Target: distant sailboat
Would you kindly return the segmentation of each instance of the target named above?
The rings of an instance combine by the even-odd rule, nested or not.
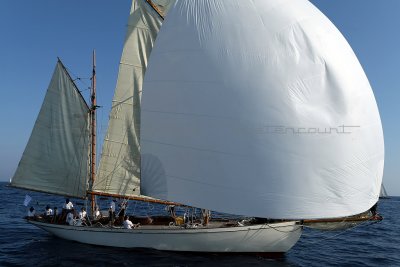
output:
[[[299,220],[345,217],[365,212],[377,202],[383,169],[383,135],[378,109],[368,81],[356,57],[340,33],[322,13],[306,0],[288,2],[277,0],[262,1],[216,0],[157,0],[138,0],[133,2],[107,131],[97,173],[95,165],[95,66],[92,79],[92,105],[86,104],[62,63],[58,62],[33,131],[11,184],[16,187],[79,198],[91,198],[94,207],[94,195],[114,197],[166,204],[183,205],[250,217],[245,221],[197,223],[190,221],[182,225],[176,220],[164,225],[147,224],[133,230],[120,227],[80,226],[61,225],[36,219],[29,222],[59,237],[89,244],[122,247],[145,247],[165,250],[215,252],[286,252],[299,240],[302,230]]]
[[[388,195],[383,183],[382,182],[381,187],[379,198],[382,199],[386,199],[390,198]]]

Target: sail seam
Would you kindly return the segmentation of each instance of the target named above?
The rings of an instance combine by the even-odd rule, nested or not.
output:
[[[133,106],[134,106],[134,104],[128,103],[126,103],[127,100],[120,101],[118,100],[114,100],[111,102],[115,103],[128,105]],[[112,107],[115,108],[115,106]]]
[[[144,109],[140,110],[143,112],[156,113],[166,114],[179,115],[197,117],[204,117],[216,119],[227,120],[233,120],[237,121],[237,118],[231,117],[216,116],[212,115],[204,114],[188,113],[178,112],[167,111],[153,110]]]
[[[143,67],[139,65],[135,65],[130,63],[122,62],[119,63],[122,65],[131,66],[136,68],[140,68],[143,69]]]
[[[194,147],[181,145],[175,144],[165,143],[151,140],[147,139],[140,139],[144,142],[152,143],[162,145],[175,147],[188,149],[206,152],[210,152],[212,153],[229,155],[248,158],[250,156],[248,155],[243,155],[237,154],[221,151]]]
[[[206,83],[213,84],[217,84],[221,83],[218,81],[214,81],[200,80],[196,81],[190,80],[151,80],[146,82],[148,83],[146,84],[155,83],[175,83],[173,82],[182,83],[197,83],[202,84]],[[159,89],[165,90],[165,88],[161,88],[161,86]],[[210,89],[215,91],[215,88],[210,88]],[[188,90],[187,88],[183,88],[184,90]],[[176,89],[178,88],[173,88]],[[204,89],[203,87],[202,89]]]
[[[129,24],[127,25],[129,29],[130,28],[142,30],[149,32],[150,32],[150,29],[147,27],[140,27]]]
[[[118,144],[127,145],[127,143],[121,142],[119,141],[115,141],[111,139],[104,139],[105,141],[114,143]]]

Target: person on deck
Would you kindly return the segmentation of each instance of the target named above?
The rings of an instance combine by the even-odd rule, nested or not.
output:
[[[66,217],[66,223],[70,225],[74,225],[74,219],[73,212],[71,211],[69,211]]]
[[[118,214],[119,220],[120,222],[124,222],[123,221],[125,217],[126,209],[128,204],[127,200],[123,200],[119,205],[120,206],[120,210]]]
[[[58,212],[57,207],[54,207],[53,211],[53,215],[51,221],[51,223],[58,223],[57,218]]]
[[[95,207],[94,219],[97,220],[101,218],[101,216],[102,218],[101,213],[98,206]]]
[[[79,218],[82,222],[86,221],[87,212],[86,211],[84,207],[82,207],[80,212],[79,213]]]
[[[116,205],[115,204],[116,200],[114,199],[113,199],[110,204],[109,211],[109,216],[110,224],[112,225],[114,224],[115,212]]]
[[[110,204],[110,208],[114,215],[115,215],[116,204],[116,200],[114,199],[113,199]]]
[[[207,226],[210,220],[211,214],[210,210],[204,209],[201,210],[202,214],[202,224],[205,226]]]
[[[74,209],[73,208],[73,205],[71,201],[70,202],[69,198],[66,198],[66,200],[63,206],[63,209],[70,210]]]
[[[44,215],[47,216],[53,216],[53,211],[48,204],[45,209],[45,211]]]
[[[176,218],[175,207],[175,205],[168,205],[166,208],[172,218]]]
[[[66,217],[69,214],[67,213],[73,212],[73,206],[72,202],[70,202],[69,198],[66,198],[65,203],[64,202],[62,212],[61,216],[61,219],[59,220],[63,221]]]
[[[134,224],[130,221],[128,216],[126,215],[124,218],[123,227],[126,229],[133,229],[137,227],[139,227],[139,222],[138,224]]]

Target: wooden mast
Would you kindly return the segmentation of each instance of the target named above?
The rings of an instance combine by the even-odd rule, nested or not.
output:
[[[91,156],[90,179],[90,183],[92,189],[95,180],[96,160],[96,107],[97,109],[96,100],[96,65],[95,50],[93,50],[92,67],[92,73],[91,82],[92,80],[91,89],[91,107],[90,111],[91,119]],[[91,194],[91,209],[92,215],[94,214],[95,206],[95,195]]]
[[[152,8],[160,17],[163,21],[164,19],[164,15],[163,17],[162,13],[156,5],[150,0],[146,0],[146,1]]]

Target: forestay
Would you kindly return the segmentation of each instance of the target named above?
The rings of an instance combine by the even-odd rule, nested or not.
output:
[[[345,39],[330,21],[308,1],[259,0],[253,1],[231,0],[179,0],[171,9],[158,37],[150,59],[143,87],[141,122],[142,180],[142,193],[154,197],[227,213],[274,218],[320,218],[348,216],[366,211],[378,200],[384,161],[383,135],[379,114],[372,90],[359,62]]]
[[[93,187],[93,192],[124,196],[131,196],[140,195],[140,101],[142,89],[142,82],[148,59],[158,32],[162,23],[162,19],[145,0],[133,1],[122,55],[119,68],[118,78],[109,119],[109,123],[107,133],[104,140],[98,172]],[[153,1],[156,5],[158,9],[164,16],[172,2],[167,0],[161,0],[157,1]]]
[[[76,197],[85,197],[87,188],[89,141],[88,123],[89,109],[87,105],[69,75],[60,61],[58,61],[39,114],[28,142],[17,169],[11,181],[11,186],[43,192]]]

